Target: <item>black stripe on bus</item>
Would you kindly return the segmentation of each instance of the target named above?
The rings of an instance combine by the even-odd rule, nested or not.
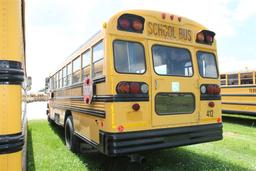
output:
[[[24,143],[24,135],[21,133],[16,133],[18,134],[1,135],[0,136],[0,154],[7,154],[17,152],[22,150]]]
[[[238,86],[221,86],[221,90],[223,88],[256,88],[256,85],[250,85],[242,86],[236,85]]]
[[[252,96],[256,96],[256,94],[221,94],[221,96],[238,96],[247,97]]]
[[[93,80],[94,85],[95,84],[103,83],[107,80],[106,79],[105,77],[99,77],[101,78],[97,78]]]
[[[222,102],[222,104],[233,105],[239,105],[252,106],[256,106],[256,103],[248,103],[234,102]]]
[[[200,96],[200,100],[221,100],[221,96],[219,95],[213,95],[205,94],[201,94]]]
[[[231,110],[222,110],[222,113],[227,114],[236,114],[245,115],[252,116],[256,116],[256,112],[245,111]]]
[[[4,60],[0,60],[0,84],[9,84],[20,85],[24,80],[24,71],[23,71],[21,62],[11,61]]]
[[[138,94],[136,95],[97,95],[93,96],[93,102],[125,102],[142,101],[149,101],[149,97],[148,94]],[[79,101],[83,101],[83,96],[77,96],[73,97],[71,96],[68,96],[64,97],[55,97],[55,100],[70,100]]]
[[[76,88],[82,88],[83,87],[83,83],[81,82],[79,82],[71,85],[56,89],[52,90],[55,92],[58,92],[64,90]],[[93,80],[94,84],[104,83],[106,80],[106,78],[104,77],[99,77],[101,78],[97,78]]]
[[[81,113],[94,116],[105,118],[106,113],[104,112],[106,111],[100,110],[92,109],[80,107],[69,106],[63,105],[54,105],[54,108],[62,109],[66,110],[70,110],[72,111]]]

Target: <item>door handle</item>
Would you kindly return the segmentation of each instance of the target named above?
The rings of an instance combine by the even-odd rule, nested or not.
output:
[[[155,80],[155,90],[159,89],[158,88],[158,82],[159,81]]]

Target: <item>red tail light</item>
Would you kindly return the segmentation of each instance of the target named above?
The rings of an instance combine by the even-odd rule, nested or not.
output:
[[[164,13],[162,13],[162,19],[165,19],[166,18],[166,14]]]
[[[212,43],[213,41],[213,37],[211,35],[207,35],[206,37],[206,41],[209,43]]]
[[[207,88],[207,93],[210,94],[215,94],[215,89],[214,85],[208,85]]]
[[[134,20],[132,24],[133,29],[137,31],[141,31],[143,27],[143,26],[141,22],[142,21],[136,20]]]
[[[116,88],[117,93],[120,94],[147,94],[148,92],[148,85],[146,83],[140,82],[126,82],[122,81],[124,82],[119,82]]]
[[[218,94],[216,95],[220,94],[220,87],[217,85],[213,84],[209,84],[208,86],[207,84],[207,93],[210,94]]]
[[[203,42],[205,38],[204,39],[204,34],[201,32],[197,34],[197,41]]]
[[[120,20],[119,18],[119,24],[122,29],[128,29],[130,26],[130,21],[129,20],[125,18],[121,18]]]
[[[200,31],[198,34],[197,32],[196,41],[197,43],[208,44],[212,45],[211,44],[213,43],[215,34],[214,32],[207,30],[204,30]]]
[[[124,82],[120,82],[117,87],[117,92],[121,94],[131,93],[130,92],[130,85],[128,83]]]
[[[129,32],[142,33],[144,29],[144,25],[145,19],[142,17],[137,15],[129,14],[124,14],[120,16],[118,20],[117,27],[118,30],[127,31]]]
[[[141,93],[140,84],[138,83],[130,83],[130,92],[133,94],[137,94]]]

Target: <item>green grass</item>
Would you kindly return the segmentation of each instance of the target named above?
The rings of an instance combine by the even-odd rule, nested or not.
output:
[[[29,121],[28,144],[28,170],[45,170],[49,171],[54,170],[111,170],[119,170],[123,171],[128,170],[207,170],[256,170],[256,128],[253,127],[230,123],[224,123],[224,140],[216,142],[207,143],[183,147],[144,153],[143,154],[146,158],[146,162],[142,164],[134,163],[129,163],[129,161],[126,157],[116,158],[110,158],[98,153],[94,154],[88,154],[76,155],[66,149],[63,139],[63,130],[60,128],[55,126],[51,126],[45,121]]]

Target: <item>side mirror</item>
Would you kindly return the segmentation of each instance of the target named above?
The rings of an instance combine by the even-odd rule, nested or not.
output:
[[[46,78],[45,79],[45,93],[47,93],[49,88],[49,84],[50,78],[48,77]]]
[[[28,76],[26,80],[26,87],[27,91],[31,90],[32,82],[32,77],[30,76]]]

